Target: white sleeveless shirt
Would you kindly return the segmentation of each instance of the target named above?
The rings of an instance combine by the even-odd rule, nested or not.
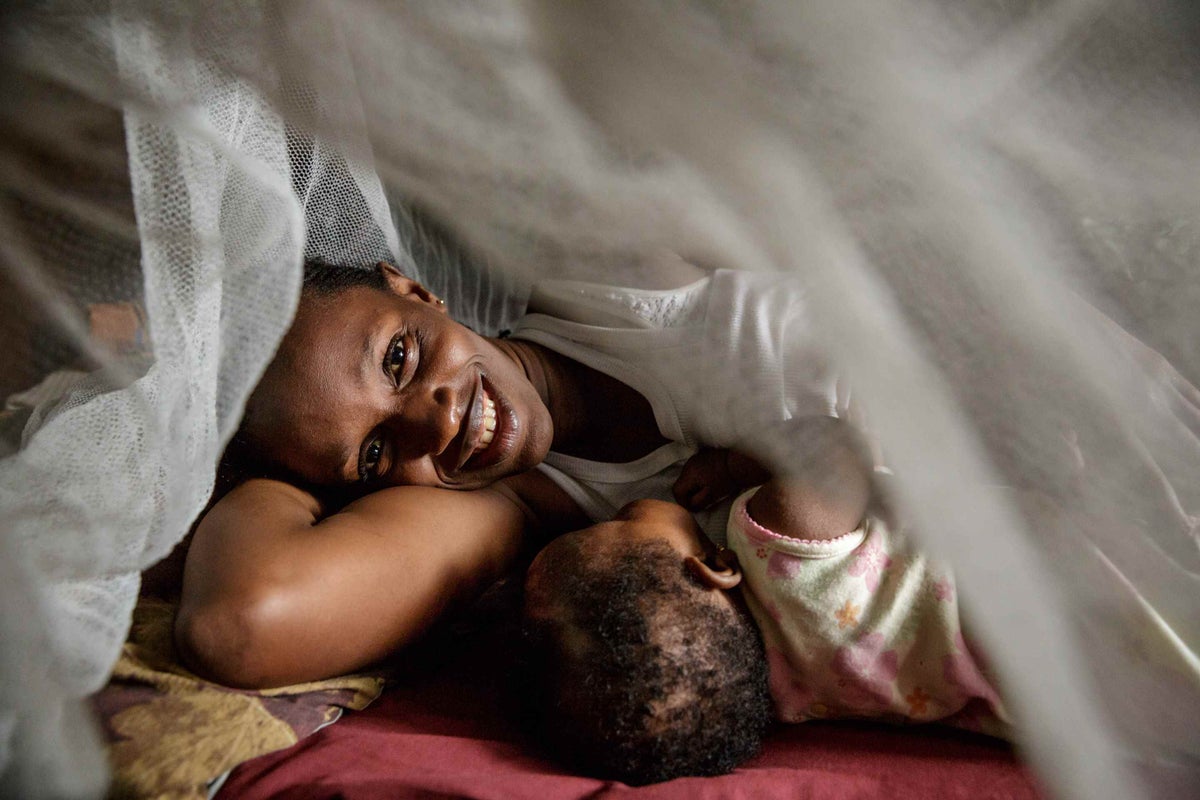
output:
[[[660,433],[669,442],[634,462],[602,463],[551,452],[540,468],[595,521],[608,520],[626,503],[640,498],[672,499],[671,489],[684,462],[701,446],[728,447],[766,441],[775,427],[797,416],[843,416],[848,403],[848,393],[811,345],[811,329],[799,282],[786,276],[722,270],[680,289],[664,291],[630,289],[563,280],[538,284],[531,295],[527,314],[518,324],[512,337],[534,342],[614,378],[642,394],[650,404]],[[723,544],[729,503],[697,517],[708,536]]]

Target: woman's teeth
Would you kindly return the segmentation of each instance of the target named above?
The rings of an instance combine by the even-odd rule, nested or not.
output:
[[[485,394],[484,399],[483,422],[483,429],[479,441],[480,447],[490,444],[494,437],[494,433],[497,426],[496,406],[493,400]]]

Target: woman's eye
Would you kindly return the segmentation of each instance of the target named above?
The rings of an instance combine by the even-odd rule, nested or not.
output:
[[[371,441],[368,445],[363,454],[362,461],[360,468],[360,476],[364,481],[373,478],[381,460],[383,445],[382,440],[377,438]]]
[[[398,336],[392,342],[389,346],[385,360],[385,370],[398,382],[402,373],[406,356],[406,349],[404,343],[403,338]]]

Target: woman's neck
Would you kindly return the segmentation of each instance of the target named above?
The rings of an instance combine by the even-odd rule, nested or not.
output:
[[[607,375],[537,344],[519,340],[503,339],[492,342],[521,367],[548,409],[554,424],[552,450],[597,461],[620,462],[634,460],[652,451],[668,441],[659,432],[650,403],[634,389]]]

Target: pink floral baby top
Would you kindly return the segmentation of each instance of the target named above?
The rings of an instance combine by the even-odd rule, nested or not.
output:
[[[769,661],[771,690],[779,719],[790,723],[817,718],[875,718],[896,721],[938,721],[1007,738],[1009,720],[999,697],[963,635],[954,581],[947,569],[911,547],[907,540],[872,518],[857,529],[831,541],[801,540],[780,535],[758,525],[745,510],[753,489],[737,499],[728,520],[728,546],[737,553],[743,572],[744,595],[763,636]]]

